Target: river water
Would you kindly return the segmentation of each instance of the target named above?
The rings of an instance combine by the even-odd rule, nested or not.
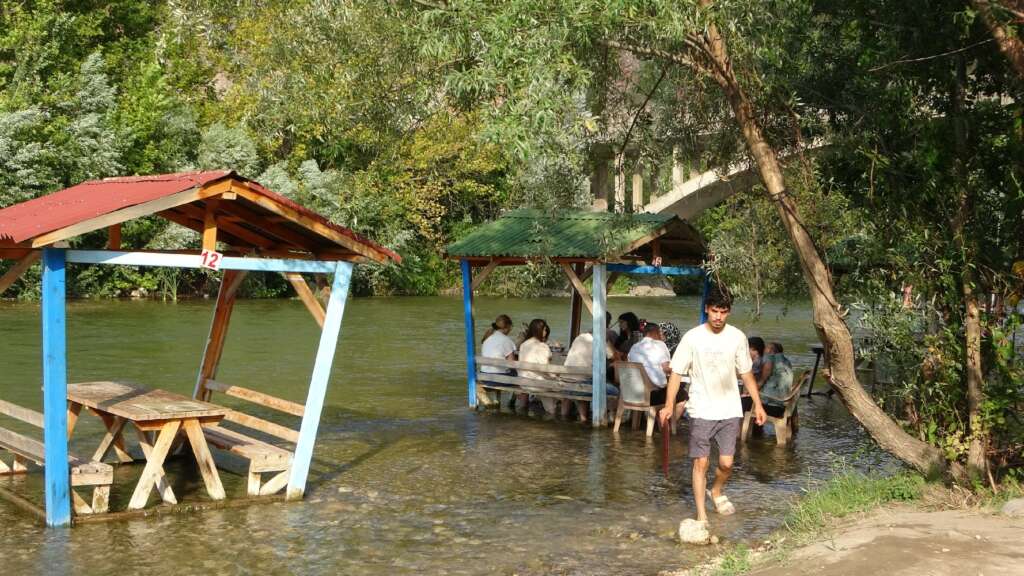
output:
[[[77,526],[70,530],[47,530],[5,501],[0,501],[0,550],[5,574],[225,574],[650,574],[699,562],[710,550],[681,546],[672,538],[679,520],[693,514],[689,464],[685,457],[685,429],[671,443],[670,477],[661,473],[661,441],[627,429],[616,435],[575,423],[467,410],[461,299],[439,297],[354,299],[348,303],[305,500]],[[120,379],[190,395],[212,312],[212,301],[79,301],[68,304],[69,381]],[[752,440],[741,450],[728,492],[740,512],[729,518],[712,517],[714,531],[726,541],[754,541],[779,527],[792,499],[840,465],[861,469],[892,469],[896,463],[876,450],[838,401],[819,396],[800,402],[802,428],[789,448],[776,448],[773,437]],[[300,302],[275,300],[238,302],[218,378],[303,403],[317,343],[318,329]],[[38,409],[41,404],[39,305],[0,302],[0,398]],[[748,333],[783,342],[795,365],[810,365],[809,345],[816,340],[806,304],[769,308],[756,324],[740,306],[730,320]],[[565,341],[568,328],[568,299],[477,299],[478,337],[495,314],[508,313],[517,324],[543,316],[553,328],[552,340]],[[687,327],[697,323],[697,299],[611,298],[612,314],[632,310],[642,317]],[[205,500],[198,472],[185,461],[167,466],[180,502]],[[90,455],[103,430],[97,419],[83,414],[72,442],[72,452]],[[111,509],[124,509],[141,466],[129,465],[116,470]],[[40,474],[0,482],[31,499],[41,501]],[[240,477],[221,472],[229,497],[245,495]],[[287,425],[298,425],[276,414],[267,416]]]

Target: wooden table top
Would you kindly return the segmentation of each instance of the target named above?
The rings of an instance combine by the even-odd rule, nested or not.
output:
[[[68,400],[88,407],[136,422],[193,418],[222,418],[229,412],[228,408],[200,401],[178,394],[157,389],[148,389],[133,383],[101,381],[68,384]]]

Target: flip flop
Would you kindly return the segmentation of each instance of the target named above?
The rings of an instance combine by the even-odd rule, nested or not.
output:
[[[712,496],[711,490],[707,490],[707,496],[710,497],[718,514],[725,516],[734,514],[736,511],[735,507],[725,494],[723,494],[716,498]]]

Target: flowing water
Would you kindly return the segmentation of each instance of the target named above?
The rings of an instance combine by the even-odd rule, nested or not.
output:
[[[670,477],[661,473],[661,441],[624,428],[618,435],[572,422],[467,410],[462,307],[458,298],[353,299],[348,303],[305,500],[84,525],[68,530],[48,530],[8,503],[0,500],[0,551],[5,574],[200,574],[647,574],[697,563],[709,550],[681,546],[672,538],[678,521],[693,514],[689,464],[685,456],[685,429],[671,443]],[[212,302],[79,301],[68,304],[69,381],[122,379],[190,395],[212,312]],[[801,399],[801,430],[789,448],[776,448],[773,437],[752,440],[740,451],[729,492],[740,513],[728,518],[712,517],[714,531],[727,541],[755,541],[779,527],[791,501],[812,483],[831,475],[837,462],[860,469],[893,468],[896,463],[876,450],[836,399]],[[303,402],[319,331],[299,301],[242,301],[237,303],[218,379]],[[39,308],[34,304],[0,303],[0,398],[38,409],[41,403]],[[808,347],[815,339],[807,305],[769,308],[757,324],[739,307],[732,322],[751,334],[782,342],[797,366],[814,362]],[[497,313],[509,313],[517,324],[542,316],[553,326],[552,339],[565,342],[568,325],[568,299],[478,299],[476,303],[478,336]],[[697,299],[610,299],[612,314],[631,310],[650,320],[671,320],[682,329],[697,322]],[[206,499],[195,468],[180,460],[167,467],[180,502]],[[72,452],[90,455],[103,431],[97,419],[83,414],[72,442]],[[124,509],[141,466],[128,464],[116,470],[111,509]],[[0,483],[41,502],[41,473]],[[238,476],[221,472],[229,497],[244,495],[244,484]],[[276,414],[269,417],[294,426]]]

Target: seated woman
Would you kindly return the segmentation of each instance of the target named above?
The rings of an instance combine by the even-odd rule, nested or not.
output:
[[[780,343],[772,342],[767,346],[767,354],[764,359],[762,372],[767,375],[761,390],[761,398],[766,412],[771,416],[781,418],[785,412],[785,406],[782,400],[791,392],[794,378],[792,365],[788,358],[783,354],[783,348]]]
[[[619,332],[615,342],[614,347],[617,353],[617,359],[625,360],[632,346],[641,340],[643,336],[640,332],[640,321],[636,314],[629,312],[621,314],[618,318]]]
[[[539,364],[549,364],[552,353],[547,341],[550,334],[550,329],[545,320],[537,318],[531,321],[527,329],[526,340],[519,346],[519,362]],[[544,373],[519,369],[519,377],[534,379],[549,379],[548,375]],[[555,409],[555,400],[541,397],[541,400],[547,412],[554,415]],[[518,397],[517,408],[525,408],[524,404],[527,395],[523,394]]]
[[[515,360],[516,348],[515,342],[508,336],[513,326],[511,318],[503,314],[497,317],[483,336],[481,350],[481,356],[488,358]],[[512,369],[495,366],[482,365],[480,371],[484,373],[503,374],[512,374]]]
[[[593,335],[591,331],[581,334],[574,339],[567,354],[564,365],[568,367],[583,367],[593,370]],[[581,422],[586,422],[590,407],[590,402],[582,400],[574,401]],[[569,375],[562,375],[559,380],[567,382],[586,384],[592,382],[592,377]],[[573,403],[565,399],[561,403],[561,413],[562,417],[568,417]],[[615,352],[611,342],[605,341],[605,355],[607,361],[613,359]],[[606,393],[609,398],[609,404],[611,404],[611,399],[618,395],[618,390],[615,386],[606,383]]]

